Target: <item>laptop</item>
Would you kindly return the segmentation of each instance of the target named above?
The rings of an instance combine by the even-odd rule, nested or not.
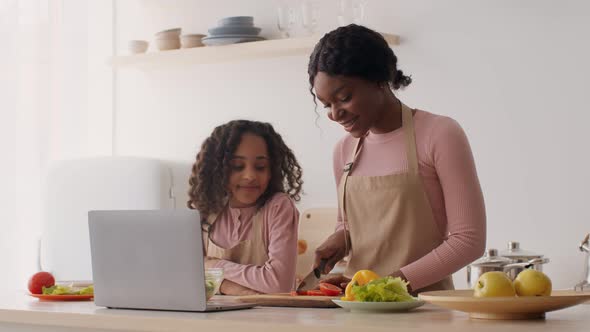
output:
[[[251,308],[255,304],[235,303],[218,303],[206,300],[203,242],[199,212],[194,210],[143,210],[139,211],[92,211],[88,212],[91,253],[92,272],[94,285],[94,301],[96,305],[112,308],[207,312]]]

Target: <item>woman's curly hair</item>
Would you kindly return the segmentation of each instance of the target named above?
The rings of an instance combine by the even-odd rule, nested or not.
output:
[[[302,170],[293,153],[284,142],[282,138],[274,129],[271,124],[262,122],[245,120],[234,120],[215,128],[212,133],[203,143],[192,168],[192,174],[189,180],[190,187],[189,192],[189,200],[187,204],[190,209],[197,209],[205,217],[211,214],[219,213],[224,207],[228,199],[227,187],[231,170],[230,162],[244,134],[249,133],[262,137],[266,143],[269,155],[271,176],[267,189],[257,201],[257,206],[261,206],[277,192],[287,193],[294,201],[299,201],[302,188]]]
[[[324,35],[316,45],[310,57],[308,68],[310,91],[315,100],[315,95],[313,91],[315,77],[320,71],[332,76],[351,76],[382,84],[387,82],[392,90],[396,90],[409,85],[412,81],[411,77],[407,76],[397,68],[397,57],[381,34],[363,26],[353,24],[346,26],[340,27]]]

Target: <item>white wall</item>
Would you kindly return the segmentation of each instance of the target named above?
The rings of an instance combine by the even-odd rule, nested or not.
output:
[[[413,77],[414,83],[398,96],[408,105],[455,118],[462,124],[471,141],[486,201],[488,217],[488,247],[502,248],[508,240],[518,240],[527,249],[543,253],[553,260],[546,268],[557,288],[570,287],[581,278],[583,255],[577,251],[577,244],[590,229],[590,213],[587,207],[590,161],[587,147],[590,137],[586,127],[590,119],[584,96],[588,86],[590,47],[587,42],[589,3],[585,1],[509,0],[396,1],[368,0],[368,27],[402,35],[402,44],[394,49],[399,58],[400,68]],[[234,118],[254,119],[272,122],[295,152],[304,169],[306,194],[299,207],[335,206],[336,198],[331,169],[332,146],[344,132],[321,115],[317,127],[307,81],[307,56],[214,65],[204,65],[154,71],[120,70],[116,74],[115,104],[117,113],[115,146],[117,154],[147,156],[166,159],[191,160],[202,141],[216,125]],[[222,16],[253,15],[266,36],[275,36],[275,1],[179,1],[116,1],[116,45],[122,55],[128,39],[150,39],[157,30],[181,26],[185,32],[204,32]],[[322,29],[335,26],[336,1],[321,1]],[[459,287],[465,287],[465,272],[461,271],[454,279]]]
[[[87,156],[111,154],[112,69],[105,65],[105,57],[112,53],[112,2],[69,0],[56,1],[48,0],[2,0],[0,4],[0,30],[7,38],[0,59],[0,137],[0,142],[3,159],[0,168],[0,180],[3,186],[0,196],[0,264],[4,273],[0,274],[0,291],[25,288],[28,277],[37,270],[38,239],[41,234],[43,173],[46,166],[54,160]]]
[[[15,34],[10,34],[11,29],[16,25],[17,17],[8,14],[17,7],[16,2],[1,2],[0,7],[0,33],[8,37],[5,42],[7,52],[0,52],[0,70],[2,74],[0,81],[0,99],[3,103],[0,107],[0,151],[2,151],[2,162],[0,162],[0,181],[3,185],[4,190],[0,191],[0,229],[0,252],[6,253],[14,250],[12,239],[16,236],[18,225],[14,222],[16,214],[16,200],[15,196],[16,190],[16,183],[15,179],[16,173],[16,133],[15,126],[17,117],[15,112],[5,111],[17,108],[17,87],[14,83],[18,78],[18,68],[13,65],[16,61],[18,55],[16,46],[18,42]],[[4,277],[0,277],[0,291],[3,295],[10,288],[6,285],[16,282],[17,276],[3,273]],[[18,263],[13,255],[0,255],[0,265],[5,269],[14,268]]]

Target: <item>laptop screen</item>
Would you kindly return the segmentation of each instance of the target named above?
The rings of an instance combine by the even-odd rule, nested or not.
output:
[[[118,308],[200,311],[206,310],[205,276],[203,260],[203,248],[199,213],[195,210],[144,210],[140,211],[92,211],[88,212],[90,237],[93,283],[95,288],[95,305]]]

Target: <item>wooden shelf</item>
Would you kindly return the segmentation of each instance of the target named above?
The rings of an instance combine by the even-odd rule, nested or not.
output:
[[[108,63],[114,67],[149,66],[164,66],[194,64],[208,64],[287,56],[304,55],[308,56],[321,36],[312,36],[310,37],[266,40],[221,46],[202,47],[164,51],[154,51],[143,54],[118,56],[110,57]],[[399,44],[400,40],[399,36],[391,34],[382,34],[391,46]]]

